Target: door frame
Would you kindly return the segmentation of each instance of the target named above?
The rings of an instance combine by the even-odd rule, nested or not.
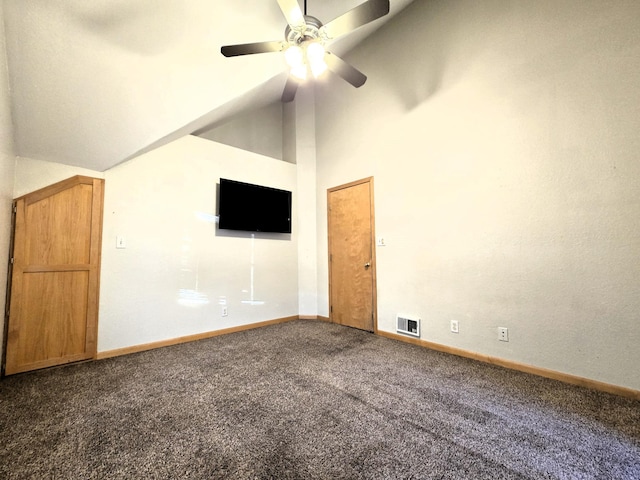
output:
[[[330,193],[340,190],[363,184],[368,183],[370,195],[369,200],[371,234],[371,260],[372,288],[372,313],[373,333],[378,334],[377,288],[377,271],[376,252],[375,229],[375,214],[374,191],[374,177],[371,176],[333,187],[327,189],[327,226],[328,272],[328,286],[329,320],[331,323],[335,323],[333,315],[331,302],[332,272],[331,249],[331,227],[330,204]]]
[[[5,373],[6,348],[7,344],[9,325],[10,306],[13,271],[15,234],[17,210],[17,204],[15,200],[12,200],[11,209],[11,230],[9,244],[7,276],[5,296],[5,308],[3,314],[3,324],[2,345],[2,349],[0,361],[0,377],[4,377]]]

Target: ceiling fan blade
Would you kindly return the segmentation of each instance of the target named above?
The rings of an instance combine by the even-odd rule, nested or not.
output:
[[[281,99],[282,103],[287,103],[293,101],[295,97],[299,85],[299,81],[295,79],[291,74],[287,80]]]
[[[329,70],[340,76],[345,80],[357,88],[361,86],[366,82],[367,78],[364,74],[337,56],[328,52],[327,52],[324,59]]]
[[[344,14],[329,22],[320,28],[320,33],[330,39],[336,38],[372,21],[384,16],[389,13],[390,8],[390,4],[389,0],[370,0],[352,9]]]
[[[221,47],[221,52],[225,57],[229,57],[253,54],[275,52],[283,51],[284,45],[284,41],[269,41],[267,42],[260,42],[243,44],[231,45]]]
[[[287,22],[293,31],[303,31],[306,27],[306,22],[302,11],[299,5],[297,0],[277,0],[280,7],[284,15]]]

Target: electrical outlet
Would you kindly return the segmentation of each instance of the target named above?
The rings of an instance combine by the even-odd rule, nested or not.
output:
[[[224,317],[228,316],[228,311],[227,306],[222,306],[221,309],[221,316]]]
[[[450,323],[450,329],[452,333],[459,333],[459,322],[456,320],[451,320]]]
[[[505,342],[508,342],[509,340],[508,332],[508,328],[504,327],[498,327],[498,340]]]

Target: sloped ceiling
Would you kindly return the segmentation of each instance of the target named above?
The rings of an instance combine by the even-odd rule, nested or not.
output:
[[[281,53],[225,58],[220,53],[221,45],[283,39],[285,22],[276,0],[3,0],[16,154],[20,156],[57,162],[101,171],[181,136],[203,128],[250,106],[259,107],[278,100],[286,80],[285,65]],[[341,56],[412,1],[391,0],[391,14],[334,42],[330,49]],[[308,0],[308,13],[326,22],[357,6],[362,0]]]

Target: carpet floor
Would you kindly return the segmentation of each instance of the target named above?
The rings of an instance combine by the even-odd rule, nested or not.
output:
[[[360,331],[323,322],[296,321],[131,355],[7,377],[0,382],[0,479],[543,479],[640,479],[640,402],[425,349]]]

